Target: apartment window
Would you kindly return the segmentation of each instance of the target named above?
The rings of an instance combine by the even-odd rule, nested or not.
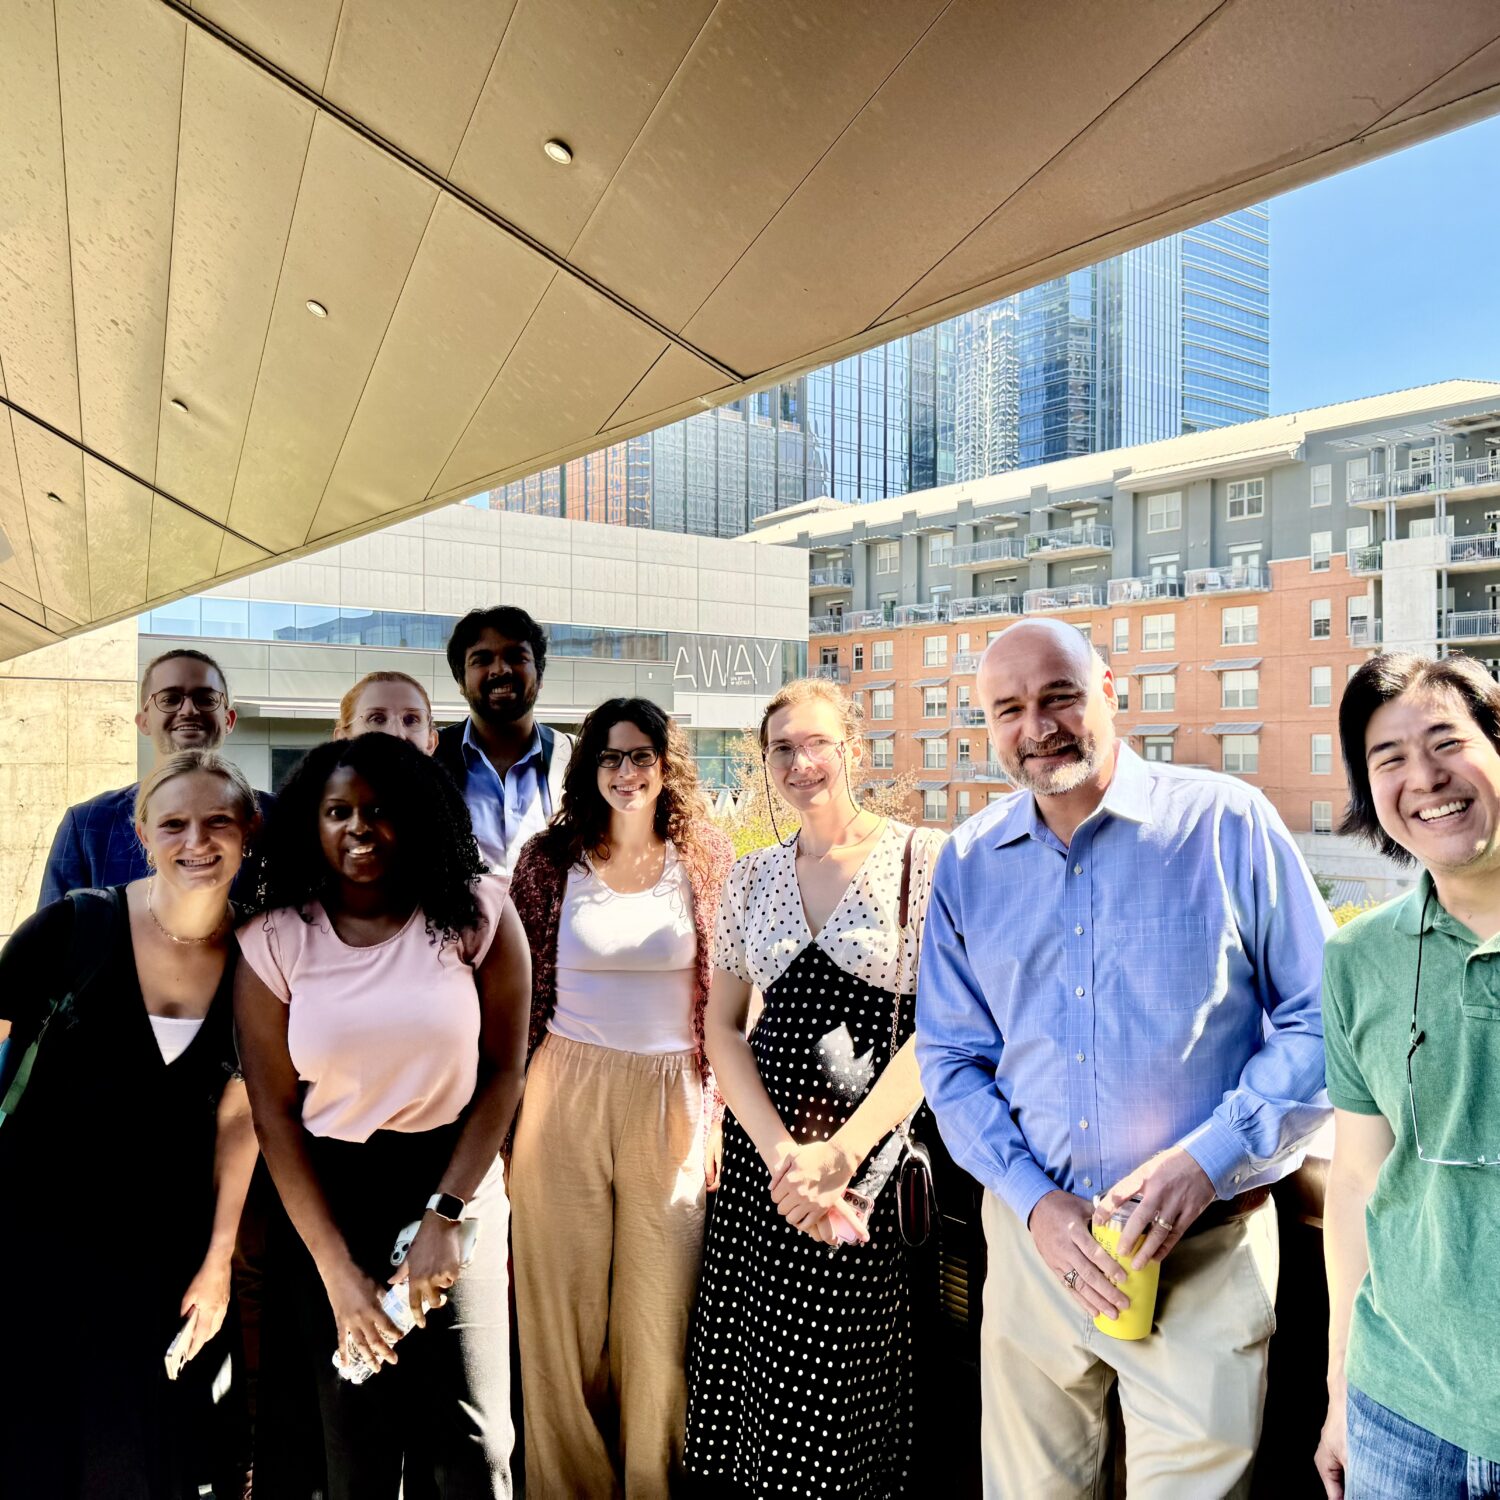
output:
[[[1245,645],[1258,643],[1258,606],[1225,607],[1221,613],[1221,645]]]
[[[1441,534],[1449,536],[1454,535],[1454,517],[1450,515],[1444,517],[1440,528],[1436,517],[1419,517],[1412,520],[1409,525],[1408,536],[1412,538],[1426,538]]]
[[[971,814],[971,807],[970,792],[966,790],[961,790],[956,793],[956,807],[955,822],[961,822],[967,819]]]
[[[1310,570],[1316,572],[1329,571],[1332,547],[1332,533],[1328,531],[1311,533],[1310,552]]]
[[[1149,712],[1172,710],[1175,706],[1175,674],[1157,673],[1146,676],[1142,681],[1142,709]]]
[[[887,671],[893,669],[893,657],[894,641],[889,640],[876,640],[871,643],[872,657],[872,669],[876,671]]]
[[[924,769],[933,770],[946,769],[948,764],[948,748],[946,738],[924,740],[922,765]]]
[[[1332,770],[1332,734],[1313,734],[1311,738],[1311,772],[1316,775],[1329,775]]]
[[[1229,520],[1251,519],[1264,516],[1265,479],[1248,479],[1229,482],[1227,489],[1228,499],[1227,515]]]
[[[948,655],[946,635],[923,637],[923,666],[943,666],[947,664]]]
[[[1153,580],[1166,579],[1174,579],[1179,576],[1180,554],[1164,554],[1149,557],[1150,576]]]
[[[1257,670],[1226,671],[1221,676],[1221,707],[1226,708],[1254,708],[1258,706],[1259,674]]]
[[[839,651],[837,647],[820,647],[819,665],[825,667],[837,666],[839,662]]]
[[[1310,612],[1310,632],[1313,639],[1327,639],[1331,637],[1331,602],[1327,598],[1311,601]]]
[[[1369,477],[1370,461],[1368,455],[1347,460],[1345,467],[1346,499],[1355,498],[1352,493],[1356,485],[1364,481]]]
[[[992,790],[987,793],[986,800],[986,805],[991,805],[1004,799],[1009,793],[1003,790]]]
[[[1170,492],[1165,494],[1149,496],[1147,505],[1148,515],[1148,533],[1156,533],[1179,529],[1181,525],[1181,492]]]
[[[878,600],[883,619],[887,624],[893,620],[898,596],[894,593],[881,593]]]
[[[1115,679],[1116,696],[1118,709],[1123,712],[1128,712],[1130,708],[1130,680],[1127,675],[1123,674]]]
[[[923,789],[923,821],[942,823],[947,821],[948,813],[948,799],[946,789]]]
[[[1333,803],[1329,801],[1314,800],[1311,805],[1311,829],[1313,833],[1327,834],[1333,832]]]
[[[959,633],[956,638],[956,643],[955,648],[958,653],[966,653],[970,651],[971,636],[967,633]]]
[[[1314,707],[1331,707],[1332,668],[1326,666],[1315,666],[1310,669],[1310,705]]]
[[[1113,621],[1112,632],[1112,651],[1117,652],[1127,652],[1130,647],[1130,622],[1128,618],[1117,618]]]
[[[1363,664],[1363,662],[1354,662],[1348,664],[1346,671],[1346,682],[1352,679],[1355,674]]]
[[[1347,599],[1347,629],[1351,637],[1359,637],[1362,644],[1373,644],[1369,629],[1371,602],[1367,596],[1356,596]],[[1489,607],[1493,609],[1496,601],[1491,599]],[[1486,589],[1487,593],[1495,586],[1487,584]]]
[[[1171,614],[1145,615],[1142,622],[1142,651],[1161,651],[1175,649],[1175,615]]]
[[[1322,507],[1331,505],[1332,495],[1332,464],[1318,464],[1311,466],[1311,507]]]
[[[852,645],[852,669],[855,673],[864,670],[865,649],[863,643]]]
[[[874,770],[892,770],[894,766],[894,739],[889,739],[871,741],[871,765]]]
[[[941,533],[927,537],[927,562],[930,567],[950,567],[953,542],[953,533]]]
[[[1244,775],[1258,774],[1259,736],[1254,734],[1239,735],[1231,734],[1222,737],[1222,769],[1228,773]]]
[[[969,684],[958,684],[956,688],[956,708],[965,709],[970,706],[970,700],[971,688]]]
[[[879,576],[898,575],[900,570],[900,544],[896,541],[875,543],[875,574]]]
[[[1143,756],[1148,762],[1169,763],[1174,760],[1174,741],[1172,736],[1148,736],[1143,739]]]
[[[946,686],[923,688],[923,718],[945,718],[948,712]]]
[[[967,763],[972,761],[972,740],[966,737],[960,737],[956,743],[956,752],[957,758],[960,762]]]
[[[871,720],[891,720],[894,716],[894,691],[890,689],[874,690],[871,695]]]

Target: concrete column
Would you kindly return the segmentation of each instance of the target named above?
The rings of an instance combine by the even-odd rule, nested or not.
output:
[[[1382,619],[1385,648],[1415,651],[1435,655],[1437,651],[1436,625],[1438,604],[1438,574],[1446,562],[1447,538],[1441,535],[1387,541],[1382,556]]]

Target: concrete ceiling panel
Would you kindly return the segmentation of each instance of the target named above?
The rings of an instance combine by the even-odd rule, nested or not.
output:
[[[1386,128],[1408,120],[1414,120],[1432,110],[1465,98],[1469,95],[1491,86],[1500,74],[1500,33],[1497,39],[1480,48],[1426,88],[1408,99],[1378,122],[1378,128]]]
[[[946,0],[922,0],[894,7],[881,0],[848,0],[836,7],[808,7],[793,0],[728,0],[718,6],[575,244],[570,260],[674,330],[685,324],[942,10]],[[747,122],[753,122],[754,150],[746,150]],[[701,191],[705,179],[721,185],[713,195]]]
[[[606,429],[623,428],[667,412],[703,410],[714,404],[708,397],[715,390],[728,384],[722,372],[676,345],[669,345],[606,422]]]
[[[44,605],[81,620],[90,620],[90,552],[87,528],[81,452],[76,447],[35,424],[18,417],[10,424],[27,522],[36,560],[38,596]]]
[[[593,0],[524,0],[516,9],[450,174],[452,181],[559,255],[567,255],[713,9],[713,0],[623,0],[604,6]],[[574,153],[571,165],[561,166],[543,154],[543,143],[554,136],[565,140]],[[753,154],[753,127],[746,121],[745,154]]]
[[[193,0],[193,8],[253,51],[315,91],[322,93],[335,40],[343,0]]]
[[[0,37],[0,263],[0,360],[5,366],[7,395],[54,426],[77,436],[80,426],[67,209],[55,25],[51,0],[9,0]]]
[[[172,494],[190,497],[196,509],[221,519],[227,516],[315,114],[314,106],[202,32],[190,28],[184,78],[182,144],[174,217],[172,275],[167,312],[157,484]],[[174,398],[189,406],[185,414],[169,408]]]
[[[444,175],[453,162],[515,7],[515,0],[425,0],[419,5],[391,5],[388,0],[345,0],[323,94],[351,114],[410,156]]]
[[[271,554],[230,533],[223,534],[216,570],[216,576],[234,575],[259,564],[272,562],[276,559]]]
[[[0,525],[10,545],[11,555],[0,563],[0,581],[38,601],[41,597],[12,429],[15,418],[8,412],[0,412]]]
[[[436,200],[437,191],[429,182],[324,114],[315,122],[229,512],[230,527],[271,551],[286,551],[303,543],[396,306]],[[306,305],[310,298],[327,307],[327,317],[312,316]]]
[[[42,624],[31,620],[22,613],[12,611],[0,597],[0,658],[9,659],[53,643],[58,638]]]
[[[168,9],[108,0],[57,0],[57,28],[83,441],[149,482],[154,481],[161,392],[164,323],[172,252],[172,227],[186,24]]]
[[[91,550],[90,582],[91,618],[103,619],[142,609],[148,596],[148,557],[151,541],[153,494],[146,486],[87,456],[84,463],[87,526]]]
[[[223,533],[217,524],[197,516],[157,494],[153,496],[149,535],[149,562],[147,582],[147,600],[161,601],[172,597],[201,580],[212,578],[218,569]]]
[[[426,497],[555,275],[552,264],[451,197],[439,201],[402,293],[309,535],[309,540],[369,521],[387,511],[410,507]]]

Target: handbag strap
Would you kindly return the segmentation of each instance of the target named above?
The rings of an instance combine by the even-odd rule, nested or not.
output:
[[[898,902],[898,914],[899,942],[903,946],[909,918],[910,891],[914,829],[909,829],[903,849],[902,868]],[[891,1033],[890,1059],[894,1059],[899,1043],[899,1026],[902,996],[898,988],[894,1000]]]

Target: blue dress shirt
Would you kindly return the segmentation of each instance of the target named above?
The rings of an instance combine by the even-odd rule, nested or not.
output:
[[[1058,1187],[1086,1198],[1101,1194],[1161,1150],[1180,1144],[1199,1162],[1221,1199],[1279,1180],[1299,1163],[1302,1147],[1327,1116],[1320,1000],[1322,947],[1333,923],[1290,835],[1264,795],[1236,779],[1200,768],[1145,762],[1122,743],[1108,793],[1066,846],[1044,825],[1031,792],[1016,793],[962,825],[936,867],[919,970],[916,1048],[924,1087],[953,1158],[1026,1221],[1039,1198]]]
[[[480,852],[493,871],[510,873],[525,842],[545,827],[552,811],[550,790],[542,768],[542,743],[540,729],[535,727],[529,747],[502,778],[472,736],[473,719],[466,719],[461,746],[467,772],[463,791]]]

